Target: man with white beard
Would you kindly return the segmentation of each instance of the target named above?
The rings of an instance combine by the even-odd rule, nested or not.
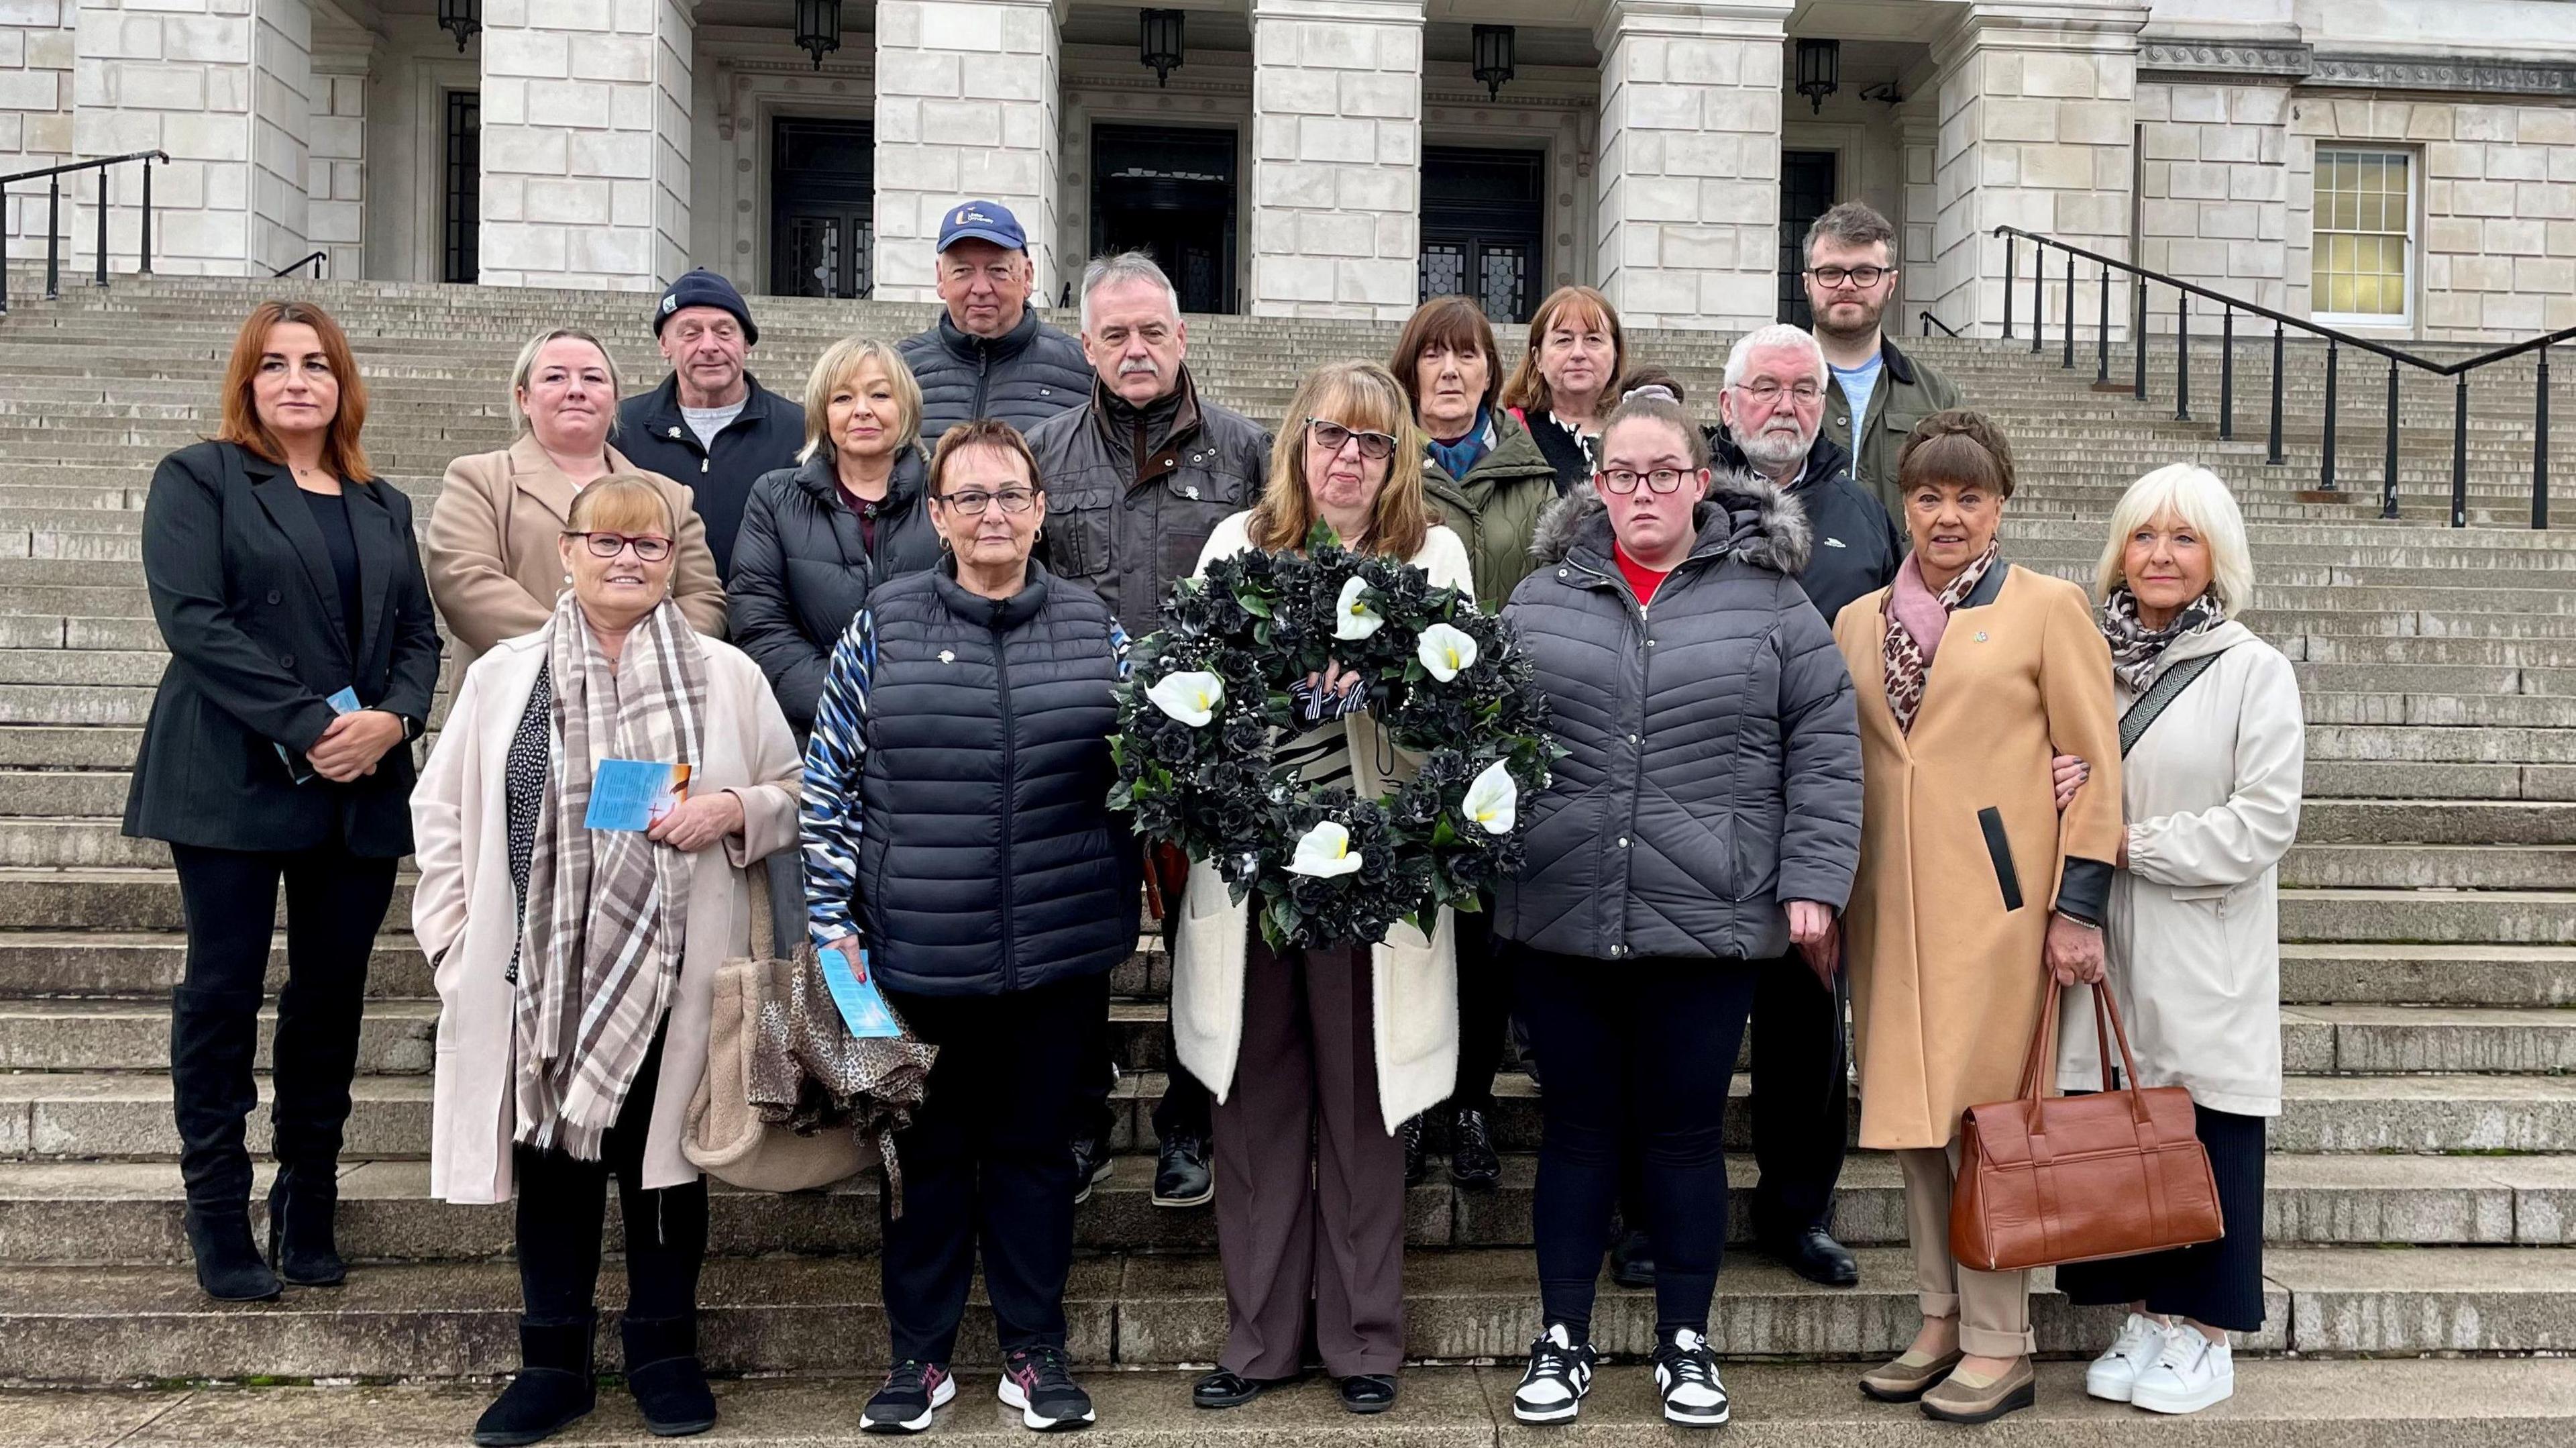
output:
[[[1767,477],[1800,503],[1815,529],[1813,558],[1798,580],[1829,625],[1845,605],[1892,582],[1903,553],[1902,535],[1878,497],[1851,476],[1845,449],[1819,428],[1826,403],[1826,360],[1815,338],[1794,326],[1776,323],[1741,337],[1729,354],[1719,406],[1723,427],[1712,440],[1720,462]]]

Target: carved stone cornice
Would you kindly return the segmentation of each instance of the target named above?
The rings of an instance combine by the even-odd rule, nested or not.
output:
[[[2313,61],[2312,47],[2297,41],[2186,39],[2149,39],[2141,42],[2137,63],[2141,78],[2187,78],[2193,80],[2228,80],[2302,79],[2309,74]]]
[[[2316,54],[2305,83],[2318,86],[2509,95],[2576,96],[2576,63],[2529,61],[2499,57],[2428,57]]]

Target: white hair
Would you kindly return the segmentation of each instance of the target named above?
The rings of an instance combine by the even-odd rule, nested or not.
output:
[[[1141,251],[1129,251],[1092,259],[1086,266],[1079,290],[1079,326],[1086,335],[1092,330],[1092,297],[1095,292],[1107,286],[1144,282],[1158,286],[1166,295],[1172,316],[1177,320],[1181,311],[1176,288],[1151,255]]]
[[[2212,590],[2230,615],[2241,614],[2253,604],[2254,577],[2247,536],[2239,505],[2221,479],[2205,467],[2177,463],[2149,472],[2131,484],[2115,507],[2094,582],[2097,601],[2125,583],[2124,557],[2129,538],[2166,513],[2199,536],[2208,550],[2212,567]]]
[[[1776,323],[1757,328],[1738,339],[1730,351],[1725,364],[1723,379],[1725,387],[1737,386],[1747,370],[1751,354],[1759,348],[1786,347],[1802,350],[1814,359],[1815,378],[1821,388],[1828,375],[1826,361],[1819,345],[1809,332],[1788,324]]]

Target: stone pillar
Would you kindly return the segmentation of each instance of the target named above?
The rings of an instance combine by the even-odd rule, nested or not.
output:
[[[690,7],[677,0],[487,0],[482,36],[480,270],[481,283],[653,291],[690,267],[691,83],[696,38]]]
[[[1424,0],[1253,0],[1254,132],[1249,234],[1252,254],[1251,314],[1402,320],[1417,304],[1420,254],[1420,177]]]
[[[1780,137],[1785,23],[1794,0],[1609,0],[1594,31],[1602,57],[1597,276],[1627,325],[1743,331],[1777,317]]]
[[[78,9],[73,0],[15,0],[0,6],[0,174],[44,167],[69,159],[72,145],[75,51],[73,24]],[[41,255],[44,199],[42,189],[23,183],[9,191],[0,219],[0,235],[33,237]],[[20,259],[30,254],[25,246],[12,246],[11,255]]]
[[[329,252],[328,275],[339,280],[365,278],[366,100],[372,62],[371,37],[343,35],[316,44],[313,54],[309,159],[306,188],[308,233],[311,246]]]
[[[1035,270],[1034,301],[1051,306],[1068,274],[1058,252],[1060,11],[1056,0],[879,0],[875,18],[874,299],[900,301],[936,301],[936,240],[944,214],[964,199],[988,199],[1009,207],[1024,229]]]
[[[173,159],[154,176],[155,269],[175,273],[264,274],[307,253],[307,175],[311,89],[311,16],[306,0],[158,0],[149,10],[111,0],[80,0],[75,24],[74,151],[87,157],[159,148]],[[118,177],[114,251],[131,268],[129,202],[140,198],[138,174]]]
[[[1998,335],[2003,314],[2005,250],[1992,228],[2007,224],[2117,257],[2129,256],[2138,37],[2148,6],[2111,0],[1999,0],[1970,8],[1935,46],[1941,119],[1936,164],[1939,217],[1935,232],[1940,297],[1934,311],[1965,334]],[[2045,302],[2051,324],[2062,323],[2064,254],[2052,253]],[[2028,322],[2030,248],[2020,245],[2015,316]],[[2114,327],[2125,323],[2126,309],[2116,286],[2112,304]],[[2078,299],[2091,295],[2079,266]]]
[[[1928,104],[1917,111],[1900,111],[1894,119],[1900,170],[1900,213],[1894,220],[1900,237],[1895,256],[1902,269],[1901,318],[1883,323],[1891,333],[1916,334],[1922,329],[1917,314],[1930,309],[1937,317],[1940,297],[1935,239],[1938,213],[1937,160],[1938,120]]]

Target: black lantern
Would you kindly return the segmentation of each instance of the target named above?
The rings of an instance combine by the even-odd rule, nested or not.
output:
[[[841,42],[842,22],[841,0],[795,0],[796,45],[812,54],[814,68],[819,70],[825,55],[839,48]]]
[[[1488,85],[1489,99],[1497,99],[1500,87],[1515,77],[1515,28],[1507,25],[1475,25],[1472,32],[1473,78]]]
[[[1169,73],[1183,64],[1185,51],[1184,32],[1184,12],[1177,9],[1142,9],[1140,13],[1139,63],[1155,71],[1159,85],[1167,87]]]
[[[480,17],[480,0],[438,0],[437,12],[439,27],[454,34],[460,53],[464,51],[470,41],[482,28]]]
[[[1822,100],[1838,90],[1839,40],[1799,39],[1796,48],[1798,93],[1811,99],[1814,111],[1820,113]]]

